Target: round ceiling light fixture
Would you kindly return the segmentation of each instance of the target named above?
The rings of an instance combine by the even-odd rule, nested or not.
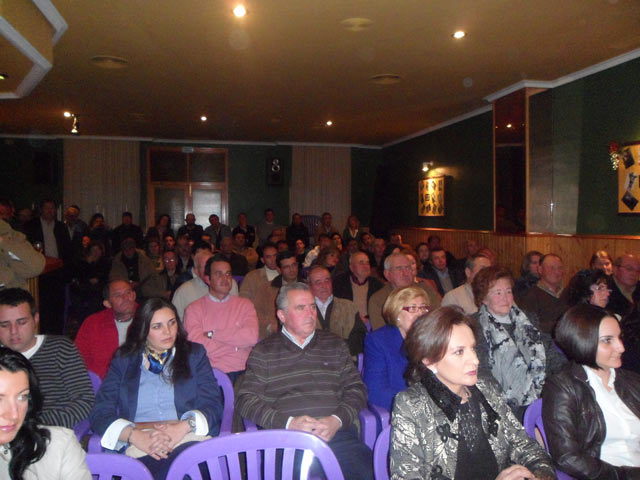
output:
[[[91,58],[90,61],[93,65],[100,68],[112,70],[117,69],[123,69],[128,67],[129,62],[125,59],[121,57],[105,55],[99,55]]]
[[[328,120],[327,122],[326,120],[326,125],[327,127],[331,127],[333,124],[334,123],[330,120]]]
[[[352,18],[347,18],[341,21],[342,26],[347,30],[353,32],[360,32],[365,30],[369,28],[373,25],[373,21],[367,18],[361,17],[350,17]]]
[[[200,118],[201,122],[206,122],[207,120],[207,116],[203,115]]]
[[[465,37],[466,35],[465,31],[459,30],[452,34],[453,38],[457,39],[461,39]]]
[[[241,18],[244,17],[247,13],[247,11],[243,4],[239,4],[233,9],[233,13],[237,18]]]
[[[391,85],[396,84],[400,82],[402,78],[400,75],[396,74],[388,73],[383,74],[378,74],[371,77],[371,81],[376,84],[381,85]]]

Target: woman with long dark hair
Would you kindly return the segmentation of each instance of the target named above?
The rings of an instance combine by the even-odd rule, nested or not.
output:
[[[222,410],[221,394],[203,345],[189,342],[185,331],[172,304],[160,298],[154,298],[146,301],[138,310],[128,333],[126,342],[117,350],[105,379],[100,388],[90,418],[93,430],[102,436],[101,444],[104,448],[122,452],[137,458],[147,466],[156,479],[164,479],[172,461],[180,452],[193,443],[218,434]]]
[[[38,425],[37,419],[43,404],[37,378],[29,361],[19,353],[4,347],[0,347],[0,431],[0,471],[8,472],[10,480],[32,480],[44,478],[55,480],[88,480],[92,478],[84,460],[85,456],[84,452],[78,443],[72,430],[60,427]]]

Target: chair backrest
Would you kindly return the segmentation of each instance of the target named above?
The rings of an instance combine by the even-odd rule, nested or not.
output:
[[[222,419],[220,427],[220,435],[231,434],[234,410],[234,394],[233,385],[229,377],[222,371],[214,367],[213,369],[213,373],[219,385],[222,390],[224,403]]]
[[[293,474],[295,450],[304,450],[303,467],[311,464],[309,450],[318,460],[329,480],[345,480],[334,454],[326,443],[314,435],[305,432],[288,430],[262,430],[260,431],[235,434],[214,438],[191,446],[178,455],[172,464],[167,475],[167,480],[182,480],[186,474],[193,480],[203,480],[198,464],[206,462],[211,479],[224,478],[226,474],[231,479],[245,478],[249,480],[260,480],[274,477],[277,461],[282,467],[282,480],[291,480]],[[242,476],[240,457],[241,453],[246,453],[246,477]],[[283,449],[281,463],[276,454],[276,449]]]
[[[364,355],[363,353],[359,353],[357,356],[358,364],[358,370],[361,375],[363,374],[364,366]]]
[[[119,477],[123,480],[153,480],[153,476],[143,463],[135,459],[122,454],[98,453],[90,453],[86,455],[86,462],[93,477],[97,477],[97,480],[112,480],[113,476]]]
[[[535,430],[537,428],[544,443],[544,446],[547,452],[549,452],[547,440],[542,420],[542,399],[540,398],[527,407],[524,416],[523,423],[525,430],[530,437],[537,441]],[[574,480],[572,477],[565,473],[556,469],[556,475],[558,480]]]
[[[373,458],[374,474],[375,480],[389,480],[388,459],[390,440],[390,434],[391,426],[389,425],[383,428],[376,441],[373,451]]]
[[[244,276],[240,275],[234,275],[233,278],[236,282],[238,286],[239,287],[240,287],[244,279]]]
[[[96,394],[100,387],[102,382],[102,380],[99,376],[99,375],[92,371],[88,371],[89,377],[91,381],[94,393],[95,394]]]

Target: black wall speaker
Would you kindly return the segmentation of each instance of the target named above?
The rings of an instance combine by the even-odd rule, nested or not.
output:
[[[284,177],[284,166],[282,158],[271,158],[266,160],[266,176],[268,185],[283,185]]]

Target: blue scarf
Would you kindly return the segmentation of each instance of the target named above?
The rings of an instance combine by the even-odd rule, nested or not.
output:
[[[171,358],[173,349],[166,350],[160,353],[155,352],[147,346],[144,353],[145,357],[149,363],[149,371],[155,374],[159,374],[162,373],[164,367],[169,359]]]

